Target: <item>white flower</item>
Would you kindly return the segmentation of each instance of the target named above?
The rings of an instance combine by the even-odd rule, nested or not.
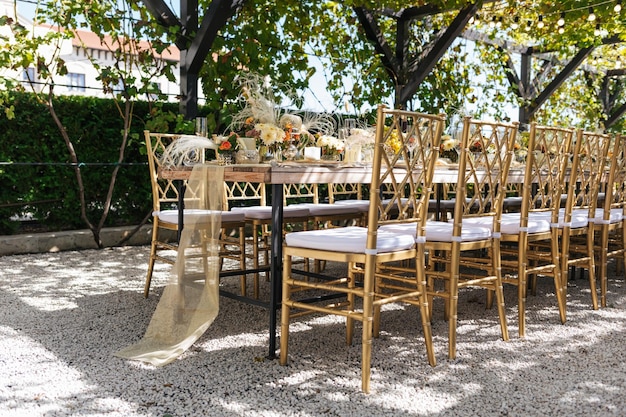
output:
[[[268,146],[273,144],[282,142],[284,140],[285,132],[279,127],[273,124],[267,123],[259,123],[255,125],[255,129],[260,133],[260,138],[264,144]]]
[[[452,138],[452,137],[448,135],[444,135],[443,137],[442,135],[443,142],[442,140],[441,149],[444,151],[449,151],[453,149],[456,145],[457,141],[453,139]]]
[[[342,141],[337,138],[333,136],[327,135],[321,135],[317,140],[316,145],[320,147],[325,147],[330,149],[334,149],[339,151],[343,150],[344,145]]]

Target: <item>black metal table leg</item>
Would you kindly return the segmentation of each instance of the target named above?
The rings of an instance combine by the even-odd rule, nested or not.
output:
[[[271,242],[270,277],[269,325],[269,351],[268,358],[272,359],[276,359],[277,308],[278,310],[282,296],[282,250],[283,238],[282,234],[283,216],[283,184],[272,184],[272,219]]]
[[[178,180],[178,187],[177,185],[178,191],[178,221],[177,240],[180,244],[183,229],[184,225],[184,196],[186,189],[186,185],[184,180]]]

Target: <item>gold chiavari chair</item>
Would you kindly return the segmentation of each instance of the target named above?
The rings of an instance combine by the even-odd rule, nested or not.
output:
[[[518,127],[518,123],[483,122],[466,117],[463,121],[463,126],[453,218],[448,221],[429,221],[426,225],[426,246],[432,267],[427,270],[429,306],[432,310],[432,297],[442,297],[445,301],[445,314],[449,323],[449,342],[448,357],[453,360],[456,356],[456,338],[458,294],[460,289],[466,287],[481,287],[488,290],[488,303],[491,304],[491,295],[495,293],[502,337],[505,341],[509,339],[506,318],[502,285],[500,243],[501,238],[500,224],[508,174]],[[437,286],[437,281],[443,281],[443,286]]]
[[[179,189],[173,180],[159,179],[159,170],[164,167],[161,158],[169,145],[181,135],[156,133],[144,131],[147,150],[153,201],[153,226],[150,255],[144,291],[144,297],[148,296],[155,263],[157,260],[173,265],[175,261],[174,257],[170,257],[163,253],[164,249],[177,251],[178,247],[177,243],[161,237],[164,230],[179,231],[179,210],[173,206],[179,203]],[[241,280],[242,286],[245,282],[245,222],[243,214],[226,211],[221,211],[222,231],[220,241],[220,260],[229,259],[236,261],[238,265],[238,270],[242,271]],[[183,212],[183,227],[186,220],[193,216],[196,219],[203,216],[209,218],[213,213],[208,210],[186,209]],[[189,194],[204,198],[202,194],[203,190],[188,190]],[[194,152],[201,154],[202,150],[198,149]]]
[[[253,292],[253,298],[259,298],[259,269],[269,269],[269,257],[271,236],[272,212],[272,207],[266,205],[266,195],[265,191],[266,183],[238,183],[238,185],[233,184],[226,189],[227,199],[232,202],[239,201],[246,201],[246,205],[230,207],[232,212],[244,214],[246,223],[249,229],[252,243],[252,257],[254,271]],[[283,208],[283,227],[289,227],[295,225],[306,230],[309,220],[310,212],[306,206],[291,205]]]
[[[245,207],[249,210],[268,210],[259,208],[266,207],[266,192],[264,183],[238,182],[225,181],[224,186],[224,200],[225,205],[224,210],[231,210],[238,211],[241,207]],[[246,222],[246,237],[252,246],[252,253],[247,253],[246,258],[251,260],[255,271],[253,277],[253,289],[254,297],[258,297],[259,287],[259,274],[258,270],[265,267],[269,268],[270,233],[266,225],[260,225],[253,219],[246,219],[244,210],[244,218]],[[241,296],[247,296],[247,280],[245,276],[242,279],[242,287]]]
[[[607,270],[608,260],[612,258],[621,258],[623,271],[626,271],[626,235],[624,231],[624,220],[626,213],[626,135],[616,135],[608,156],[609,166],[609,172],[606,184],[603,205],[601,210],[596,210],[596,215],[593,221],[596,232],[595,247],[596,259],[598,263],[598,274],[601,290],[600,305],[606,308],[607,288]]]
[[[362,321],[362,390],[368,393],[370,389],[370,368],[372,340],[373,311],[381,304],[405,300],[417,300],[420,309],[428,359],[431,366],[435,364],[425,292],[423,229],[435,162],[439,143],[444,123],[444,117],[387,109],[380,105],[378,110],[376,139],[370,190],[379,190],[383,183],[392,183],[402,196],[398,195],[395,207],[382,203],[378,192],[371,192],[367,227],[354,226],[289,233],[285,235],[281,325],[280,364],[285,365],[289,357],[290,324],[293,319],[307,314],[318,313],[346,317],[346,342],[352,344],[354,320]],[[415,259],[419,260],[409,272],[412,282],[412,290],[393,296],[375,294],[375,278],[377,265]],[[349,264],[347,276],[312,280],[302,271],[292,270],[292,260],[295,256]],[[410,158],[406,144],[415,131],[404,133],[402,119],[408,116],[412,117],[416,126],[427,125],[428,129],[413,136],[421,143],[414,158]],[[341,294],[346,300],[323,305],[302,301],[309,294],[320,294]],[[410,233],[403,234],[383,230],[378,228],[398,221],[411,222],[413,227]],[[397,134],[403,145],[397,154],[390,155],[385,152],[385,142],[393,134]],[[412,192],[404,201],[404,186],[411,188]],[[391,216],[391,209],[397,210],[398,215]],[[423,169],[414,169],[418,162]]]
[[[571,267],[582,267],[588,272],[593,310],[598,308],[594,246],[594,228],[592,219],[595,218],[599,191],[605,169],[605,163],[611,139],[607,134],[588,132],[578,129],[577,133],[570,176],[568,180],[567,199],[564,209],[563,238],[562,244],[561,261],[563,276],[563,290],[567,292],[567,280],[568,276],[565,272]],[[580,225],[575,224],[580,220]]]
[[[565,193],[565,177],[571,154],[570,149],[574,136],[574,129],[540,126],[532,122],[528,142],[529,151],[527,155],[522,186],[522,200],[519,213],[505,213],[502,217],[501,227],[504,283],[516,285],[518,290],[518,307],[519,337],[526,336],[526,299],[528,282],[531,277],[535,280],[538,275],[552,277],[561,320],[565,323],[565,294],[562,288],[562,274],[560,262],[560,244],[562,228],[558,227],[562,197]]]

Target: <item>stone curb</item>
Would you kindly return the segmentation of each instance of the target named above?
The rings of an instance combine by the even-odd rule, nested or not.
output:
[[[93,249],[98,249],[90,229],[79,230],[16,235],[0,236],[0,256],[33,253],[57,252],[70,250]],[[101,232],[101,238],[105,247],[115,246],[137,226],[127,226],[123,227],[104,228]],[[125,245],[136,246],[145,245],[149,245],[151,241],[152,225],[143,225]]]

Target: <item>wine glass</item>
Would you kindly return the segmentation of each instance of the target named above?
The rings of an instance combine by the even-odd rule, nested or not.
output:
[[[206,137],[208,136],[207,125],[207,118],[205,117],[197,117],[196,120],[196,128],[195,132],[197,136]]]
[[[406,133],[404,133],[408,136],[406,139],[406,146],[408,151],[409,157],[409,161],[412,166],[414,158],[414,152],[417,146],[418,142],[414,132],[412,123],[410,121],[406,126]]]

